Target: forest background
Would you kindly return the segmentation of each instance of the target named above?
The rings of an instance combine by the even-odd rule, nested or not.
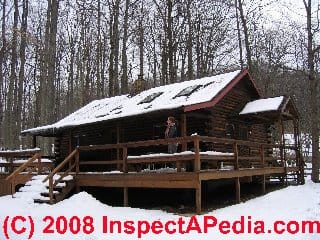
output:
[[[20,136],[21,130],[53,123],[93,100],[128,93],[133,94],[137,87],[146,88],[213,75],[240,68],[248,68],[257,84],[262,96],[268,97],[285,94],[293,98],[301,115],[301,131],[312,135],[313,161],[319,169],[319,151],[315,146],[319,146],[320,54],[320,0],[146,0],[0,0],[0,141],[0,147],[9,149],[31,146],[31,139]]]

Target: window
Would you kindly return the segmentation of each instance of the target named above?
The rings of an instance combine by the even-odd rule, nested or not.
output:
[[[177,94],[174,98],[180,97],[183,96],[189,96],[203,85],[192,85],[194,86],[190,86],[184,89]]]
[[[148,96],[138,103],[138,104],[149,103],[153,101],[153,100],[163,94],[163,92],[155,92],[157,93],[152,93],[152,94]]]

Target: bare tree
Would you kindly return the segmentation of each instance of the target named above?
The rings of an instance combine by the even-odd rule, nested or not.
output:
[[[23,10],[21,20],[21,25],[20,34],[21,38],[20,47],[20,65],[18,81],[18,87],[17,91],[18,93],[15,111],[17,125],[15,130],[16,132],[15,136],[18,137],[22,129],[22,113],[24,85],[25,71],[26,56],[27,36],[28,16],[28,12],[29,4],[28,0],[23,0],[23,4],[22,6]]]
[[[313,39],[314,33],[312,27],[312,9],[311,0],[303,0],[307,16],[307,34],[308,42],[307,46],[308,58],[308,74],[310,94],[311,122],[312,146],[312,173],[311,177],[313,182],[319,182],[319,160],[320,162],[319,155],[319,123],[318,102],[319,104],[318,98],[319,94],[318,87],[318,81],[316,77],[315,66],[315,57],[316,53],[320,51],[320,45],[314,47],[314,37]]]
[[[18,35],[18,25],[19,11],[18,0],[14,0],[14,20],[12,30],[11,51],[10,74],[9,81],[9,85],[7,99],[7,104],[5,114],[5,135],[6,145],[12,148],[15,147],[15,143],[16,136],[14,131],[16,128],[15,123],[16,117],[14,113],[15,100],[17,95],[16,89],[17,85],[17,73],[18,57],[17,53]]]
[[[1,21],[2,19],[1,30],[1,37],[2,45],[0,51],[0,125],[1,123],[0,129],[2,130],[3,120],[4,107],[6,99],[5,97],[4,82],[4,62],[7,44],[6,41],[6,34],[5,36],[6,28],[6,0],[4,0],[2,4],[2,14]],[[3,131],[1,131],[0,135],[0,139],[2,139],[4,135],[3,136]]]
[[[243,30],[244,38],[245,42],[246,54],[247,64],[249,69],[252,69],[253,66],[252,61],[252,56],[250,43],[249,32],[247,25],[247,23],[243,8],[243,0],[238,0],[238,3],[237,7],[239,10],[240,17]]]
[[[127,51],[128,31],[128,24],[129,6],[130,2],[129,0],[125,0],[125,10],[123,27],[123,31],[122,50],[122,54],[121,60],[122,58],[122,67],[121,86],[121,94],[129,93],[128,92],[128,75],[127,56]]]

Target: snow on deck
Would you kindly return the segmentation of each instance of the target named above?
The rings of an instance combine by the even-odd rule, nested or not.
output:
[[[253,113],[263,112],[270,111],[274,111],[278,110],[284,99],[283,95],[278,97],[263,99],[256,100],[248,103],[247,103],[243,109],[239,114],[241,115]]]
[[[161,157],[177,156],[190,155],[194,155],[195,153],[191,151],[182,151],[184,152],[170,154],[168,153],[159,153],[153,154],[155,153],[150,154],[134,156],[128,156],[128,159],[146,158]],[[200,152],[200,155],[220,156],[232,156],[235,154],[231,153],[222,152],[212,151],[206,151],[204,152]]]
[[[51,125],[44,126],[26,130],[23,133],[39,132],[51,129],[56,129],[84,124],[131,116],[143,114],[150,112],[167,109],[174,109],[189,105],[210,101],[240,73],[240,69],[236,71],[214,76],[188,81],[157,87],[144,91],[139,94],[132,97],[128,95],[117,96],[94,101],[85,106],[61,120]],[[194,86],[198,87],[187,96],[176,96],[184,90]],[[147,98],[152,96],[157,96],[151,102],[146,101]]]
[[[21,153],[26,153],[39,151],[42,149],[38,148],[33,148],[31,149],[12,150],[2,150],[1,149],[0,154],[13,153],[18,153],[16,154]]]

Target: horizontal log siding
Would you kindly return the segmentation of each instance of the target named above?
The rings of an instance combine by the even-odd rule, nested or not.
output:
[[[166,122],[168,116],[174,116],[177,120],[178,135],[181,136],[180,129],[181,125],[180,113],[168,110],[151,113],[110,122],[104,122],[78,127],[72,130],[72,147],[70,148],[69,130],[66,130],[61,136],[57,142],[60,146],[56,148],[59,150],[59,161],[63,160],[68,154],[73,149],[77,146],[77,142],[81,145],[88,145],[116,143],[117,129],[118,124],[120,127],[120,142],[128,142],[164,138],[164,134]],[[186,113],[187,125],[187,135],[195,134],[226,138],[226,123],[234,123],[234,117],[244,106],[248,102],[258,97],[252,86],[249,86],[247,79],[243,79],[215,106],[211,109],[204,109]],[[128,154],[131,155],[145,154],[159,152],[167,152],[167,146],[158,146],[128,149]],[[115,160],[117,156],[116,152],[107,154],[98,152],[88,155],[82,155],[80,159],[91,160]],[[251,128],[252,132],[248,140],[253,140],[266,142],[266,128],[262,125]],[[217,144],[211,145],[203,144],[199,147],[203,150],[213,150],[225,152],[232,152],[233,146],[229,144]],[[235,138],[237,138],[238,124],[235,128]],[[191,144],[188,149],[192,148]],[[231,122],[230,117],[233,117]]]
[[[233,138],[239,139],[239,125],[241,125],[240,120],[238,123],[236,117],[238,113],[242,110],[246,103],[258,97],[254,91],[252,87],[248,86],[248,80],[244,79],[236,85],[218,104],[211,109],[211,128],[207,129],[211,129],[210,136],[220,137],[224,138],[229,136],[226,135],[226,125],[231,123],[234,127],[234,134]],[[233,150],[233,146],[229,144],[215,144],[212,146],[212,150],[224,152],[229,152]],[[259,132],[255,133],[255,138],[263,138],[259,129]]]

